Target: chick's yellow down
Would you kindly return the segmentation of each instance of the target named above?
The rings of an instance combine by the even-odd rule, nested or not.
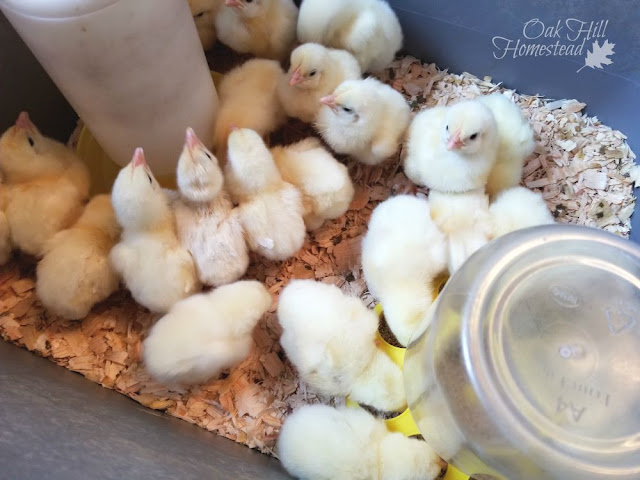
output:
[[[223,43],[239,53],[249,53],[259,57],[273,59],[281,61],[288,57],[295,41],[298,10],[292,0],[225,0],[224,5],[218,12],[215,23],[218,39]]]
[[[287,146],[279,146],[271,149],[275,163],[284,181],[293,184],[302,192],[305,209],[304,220],[307,230],[313,230],[320,227],[325,220],[338,218],[346,212],[353,198],[355,190],[346,166],[337,161],[327,150],[323,148],[320,141],[314,137],[309,137],[297,143]]]
[[[252,59],[237,67],[225,75],[218,90],[220,102],[219,110],[214,130],[214,147],[217,158],[225,162],[228,136],[233,128],[250,128],[262,136],[267,135],[279,128],[285,121],[286,117],[278,99],[276,91],[278,83],[284,73],[279,63],[272,60]]]
[[[280,101],[287,115],[301,120],[308,123],[314,122],[321,106],[320,99],[324,96],[328,95],[341,83],[346,80],[361,78],[360,67],[356,59],[347,51],[327,48],[319,44],[313,43],[307,43],[298,47],[292,52],[290,60],[290,67],[287,75],[283,76],[279,83],[277,92]]]
[[[224,3],[224,0],[188,0],[189,5],[198,33],[202,45],[204,50],[208,50],[214,46],[216,41],[215,19],[218,12]]]
[[[120,228],[116,220],[109,195],[98,195],[89,202],[77,222],[70,228],[59,232],[45,244],[44,256],[37,265],[36,292],[42,303],[49,312],[71,320],[78,320],[84,318],[95,304],[105,299],[118,288],[119,278],[109,261],[109,253],[119,238]]]
[[[67,228],[80,216],[89,191],[89,175],[85,166],[72,150],[57,141],[43,136],[29,118],[27,112],[22,112],[15,124],[6,131],[0,139],[0,170],[5,181],[3,207],[9,227],[11,242],[14,246],[26,253],[38,256],[42,255],[45,242],[60,230]]]
[[[121,241],[114,246],[110,254],[110,260],[114,268],[122,277],[126,286],[130,291],[135,301],[152,311],[164,313],[169,310],[174,303],[192,294],[200,289],[193,260],[189,252],[180,245],[176,232],[174,215],[170,208],[166,195],[152,174],[145,160],[142,149],[137,149],[131,162],[121,170],[117,177],[112,190],[112,202],[117,220],[122,228]]]

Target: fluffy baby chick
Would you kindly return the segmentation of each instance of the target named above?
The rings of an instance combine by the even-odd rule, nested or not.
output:
[[[232,128],[250,128],[263,137],[274,131],[284,123],[286,116],[279,102],[276,91],[278,83],[284,73],[279,63],[272,60],[252,59],[237,67],[225,75],[218,90],[220,102],[214,133],[214,144],[216,156],[224,162],[226,158],[227,140]]]
[[[216,41],[215,19],[219,9],[222,6],[223,0],[188,0],[189,6],[194,19],[200,40],[204,50],[208,50],[214,46]]]
[[[491,237],[494,238],[519,229],[535,226],[554,223],[554,219],[545,202],[540,194],[523,187],[514,187],[501,192],[489,207],[489,214],[491,218]]]
[[[518,185],[522,177],[524,163],[527,158],[534,151],[535,145],[533,130],[517,105],[500,92],[489,95],[479,97],[478,100],[488,107],[492,112],[496,121],[499,142],[496,161],[491,170],[486,185],[486,191],[492,198],[505,189]]]
[[[265,287],[257,281],[241,281],[219,287],[208,293],[194,295],[176,303],[167,314],[158,320],[143,343],[143,359],[146,368],[155,380],[165,383],[197,384],[218,376],[222,370],[235,366],[248,356],[253,343],[252,332],[258,322],[271,306],[272,299]]]
[[[223,175],[216,159],[199,140],[193,130],[189,128],[186,134],[186,141],[177,165],[177,181],[181,197],[172,204],[175,212],[178,235],[182,246],[189,250],[194,260],[199,279],[203,284],[217,286],[237,280],[246,272],[249,262],[248,250],[244,238],[242,226],[227,192],[223,187]]]
[[[382,304],[388,325],[400,343],[405,346],[409,343],[413,333],[433,302],[434,282],[437,275],[447,269],[447,254],[445,238],[430,218],[429,203],[424,199],[400,194],[385,201],[374,208],[362,246],[362,262],[365,279],[370,292]]]
[[[357,58],[363,71],[368,72],[377,72],[388,66],[393,60],[396,52],[402,47],[403,37],[401,26],[392,8],[384,0],[352,0],[348,2],[341,0],[305,0],[300,9],[297,31],[299,41],[320,43],[330,47],[348,50]]]
[[[120,234],[120,227],[117,223],[109,195],[98,195],[88,203],[79,219],[71,228],[58,232],[45,245],[44,256],[37,266],[36,292],[46,309],[55,314],[71,320],[78,320],[84,318],[95,304],[105,299],[119,287],[119,278],[109,261],[109,253],[117,241]]]
[[[321,99],[322,106],[317,117],[316,128],[331,148],[337,152],[353,156],[363,163],[371,165],[379,164],[397,151],[410,119],[410,109],[403,96],[392,88],[373,78],[369,78],[362,80],[348,80],[339,85],[332,94]]]
[[[336,286],[309,280],[294,280],[281,292],[277,313],[283,331],[281,343],[289,359],[297,369],[301,379],[321,394],[334,396],[349,395],[352,400],[385,411],[399,411],[405,407],[406,403],[401,369],[384,353],[376,347],[376,339],[379,322],[377,314],[367,308],[359,298],[347,296]]]
[[[249,53],[259,57],[274,59],[281,61],[287,58],[295,41],[298,9],[292,0],[225,0],[225,6],[221,8],[216,17],[215,25],[219,40],[237,52],[242,53]]]
[[[361,78],[361,70],[357,61],[348,51],[327,48],[319,44],[313,43],[307,43],[298,47],[292,52],[290,61],[291,65],[287,76],[283,76],[278,86],[278,95],[281,103],[287,115],[301,120],[308,123],[314,122],[321,106],[320,99],[333,92],[338,85],[346,80]]]
[[[255,131],[247,129],[239,129],[233,131],[229,137],[228,154],[228,162],[225,169],[225,176],[228,188],[234,199],[239,205],[239,216],[245,232],[245,237],[250,249],[271,260],[283,260],[292,256],[303,246],[306,234],[303,217],[304,211],[301,193],[291,184],[283,180],[268,149],[261,138]]]
[[[193,260],[189,252],[181,247],[176,234],[175,221],[165,193],[157,182],[145,160],[143,150],[139,148],[135,151],[132,161],[119,172],[112,189],[112,202],[117,220],[123,229],[120,241],[111,251],[110,260],[137,302],[152,311],[164,313],[169,310],[173,304],[197,291],[200,287]]]
[[[476,189],[484,189],[490,171],[495,163],[498,144],[498,137],[496,121],[490,109],[482,103],[476,100],[460,102],[448,107],[437,107],[423,110],[415,116],[408,130],[407,153],[404,161],[405,173],[414,183],[444,192],[464,192]]]
[[[271,149],[274,160],[283,180],[294,185],[302,192],[305,208],[304,222],[308,230],[313,230],[321,226],[324,220],[338,218],[346,212],[354,196],[354,188],[347,168],[339,162],[326,150],[322,146],[320,141],[314,137],[309,137],[297,143],[284,147],[275,147]]]
[[[377,419],[364,410],[344,407],[336,408],[325,405],[318,404],[303,406],[287,416],[280,432],[276,447],[279,458],[286,470],[294,477],[311,480],[331,480],[338,479],[361,480],[379,479],[388,480],[433,480],[441,477],[446,469],[446,463],[440,459],[426,442],[388,431],[383,420]]]
[[[40,256],[46,241],[59,231],[69,227],[80,215],[89,191],[89,175],[85,166],[72,150],[57,141],[43,136],[29,118],[27,112],[22,112],[15,124],[6,131],[0,139],[0,170],[6,183],[6,190],[4,210],[11,234],[11,241],[13,245],[28,254]]]

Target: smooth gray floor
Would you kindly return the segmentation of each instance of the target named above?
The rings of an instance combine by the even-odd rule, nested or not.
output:
[[[289,479],[278,461],[182,421],[146,408],[115,392],[101,387],[47,360],[0,340],[0,480],[48,479],[52,480],[219,479]]]

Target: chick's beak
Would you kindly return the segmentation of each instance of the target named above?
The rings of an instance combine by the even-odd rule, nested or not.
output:
[[[453,134],[449,139],[447,143],[447,149],[450,150],[458,149],[462,147],[463,146],[463,142],[460,138],[460,132],[458,131]]]
[[[143,150],[142,148],[136,148],[135,152],[132,159],[132,163],[133,169],[134,169],[140,166],[144,166],[143,167],[147,165]]]
[[[192,152],[201,145],[201,143],[197,136],[192,128],[188,127],[186,131],[186,144],[188,149],[190,153],[194,153]]]
[[[304,79],[300,72],[300,68],[298,66],[292,73],[289,81],[289,85],[292,86],[296,85],[302,82]]]
[[[321,103],[329,107],[335,112],[337,111],[336,98],[334,95],[327,95],[329,96],[322,97],[320,100]]]
[[[26,111],[22,111],[19,115],[15,123],[16,129],[21,129],[29,131],[33,131],[36,129],[35,125],[31,122],[28,114]]]
[[[238,0],[225,0],[225,4],[227,7],[238,8],[242,6],[240,1]]]

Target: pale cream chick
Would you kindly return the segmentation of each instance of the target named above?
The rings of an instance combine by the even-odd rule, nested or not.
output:
[[[203,284],[217,286],[235,281],[244,275],[249,264],[248,251],[237,209],[233,208],[229,195],[223,187],[223,174],[215,157],[198,139],[193,130],[189,128],[186,134],[186,141],[177,165],[177,181],[180,194],[179,199],[172,204],[176,217],[177,230],[181,245],[190,252],[194,260],[199,279]]]
[[[225,0],[224,6],[220,9],[216,17],[215,25],[219,40],[237,52],[242,53],[249,53],[259,57],[282,61],[287,58],[296,40],[296,27],[298,15],[298,9],[292,0]]]
[[[523,187],[515,187],[502,191],[492,203],[489,207],[489,213],[491,220],[491,237],[495,238],[519,229],[540,225],[550,224],[555,222],[554,218],[547,206],[543,198],[540,194]]]
[[[320,99],[333,92],[338,85],[346,80],[361,78],[361,71],[358,62],[351,54],[344,50],[330,49],[315,43],[307,43],[296,48],[291,55],[289,73],[281,78],[277,90],[280,101],[287,115],[301,120],[308,123],[314,122],[321,106]]]
[[[498,138],[496,121],[490,109],[477,100],[461,101],[449,107],[436,107],[423,110],[415,116],[408,130],[406,149],[407,153],[404,162],[406,175],[416,184],[444,192],[464,192],[477,189],[484,189],[490,171],[495,163],[498,145]]]
[[[97,195],[88,203],[79,219],[71,228],[59,232],[45,244],[44,255],[37,267],[36,293],[44,306],[49,312],[71,320],[79,320],[85,317],[95,304],[105,299],[119,288],[119,276],[109,262],[109,253],[118,240],[120,233],[120,227],[117,223],[109,195]]]
[[[348,396],[355,401],[385,411],[399,411],[406,407],[402,371],[376,344],[379,321],[377,314],[367,308],[359,298],[347,296],[336,286],[309,280],[292,280],[281,293],[277,313],[283,331],[280,342],[288,358],[296,368],[302,380],[319,393],[331,396]]]
[[[377,72],[382,70],[392,62],[397,51],[402,47],[403,37],[401,26],[393,9],[383,0],[351,0],[347,2],[343,0],[306,0],[301,4],[297,27],[298,40],[302,42],[316,42],[330,47],[348,50],[358,59],[363,72]]]
[[[362,246],[362,261],[363,271],[369,291],[382,305],[387,323],[399,342],[405,346],[410,342],[415,330],[427,313],[432,304],[437,287],[434,282],[439,275],[447,270],[447,246],[445,237],[440,231],[430,217],[429,203],[424,199],[406,195],[400,195],[386,200],[377,206],[373,211]]]
[[[492,199],[503,190],[517,186],[522,178],[524,164],[527,158],[533,153],[535,146],[534,133],[529,123],[518,106],[501,93],[494,93],[490,95],[478,97],[478,100],[488,107],[492,112],[496,121],[499,141],[496,161],[491,170],[486,185],[486,191]]]
[[[272,148],[271,151],[276,165],[284,181],[294,184],[302,193],[305,207],[304,223],[309,231],[320,227],[325,220],[338,218],[346,212],[353,198],[355,190],[346,166],[337,161],[327,150],[323,148],[321,143],[316,137],[309,137],[297,143],[285,147],[281,146]]]
[[[302,195],[298,189],[291,184],[283,180],[276,166],[272,155],[259,135],[251,129],[239,129],[232,132],[229,138],[228,153],[228,162],[225,168],[226,185],[235,202],[239,204],[239,217],[244,229],[246,242],[251,250],[271,260],[283,260],[296,254],[304,244],[306,233],[303,217],[304,211]]]
[[[286,470],[294,477],[312,480],[334,480],[338,479],[361,480],[381,479],[388,480],[434,480],[443,476],[447,466],[426,442],[388,431],[383,420],[376,418],[364,410],[344,407],[334,408],[327,405],[304,405],[287,416],[278,438],[276,449],[279,458]]]
[[[321,99],[323,105],[318,114],[315,128],[334,151],[352,156],[364,164],[375,165],[381,163],[397,152],[410,121],[410,109],[403,96],[391,87],[373,78],[369,78],[362,80],[348,80],[339,85],[332,94]]]
[[[143,344],[143,361],[147,370],[155,380],[167,384],[198,384],[217,377],[225,369],[233,367],[247,358],[253,345],[252,332],[259,321],[272,305],[272,297],[264,286],[256,281],[241,281],[222,286],[208,293],[194,295],[178,302],[153,326]]]
[[[237,67],[225,75],[218,90],[220,102],[214,133],[214,147],[217,158],[224,164],[226,160],[227,140],[232,128],[250,128],[262,136],[266,136],[281,126],[286,121],[286,116],[279,102],[276,91],[277,85],[284,73],[278,62],[272,60],[252,59]]]
[[[134,300],[151,311],[163,313],[169,310],[173,304],[199,290],[200,288],[193,260],[189,252],[180,245],[176,232],[174,215],[170,209],[166,195],[152,174],[145,160],[143,152],[139,147],[135,153],[131,162],[121,170],[117,177],[112,190],[112,202],[117,220],[122,228],[121,240],[111,251],[110,260],[113,266],[122,277]]]
[[[59,231],[70,227],[80,215],[89,192],[89,175],[85,166],[72,150],[57,141],[43,136],[29,118],[26,112],[22,112],[15,124],[6,131],[0,139],[0,169],[5,182],[3,208],[8,223],[13,246],[31,255],[41,256],[46,241]]]
[[[204,50],[208,50],[214,46],[216,41],[215,19],[218,12],[224,3],[224,0],[188,0],[189,5],[198,33],[202,45]]]

